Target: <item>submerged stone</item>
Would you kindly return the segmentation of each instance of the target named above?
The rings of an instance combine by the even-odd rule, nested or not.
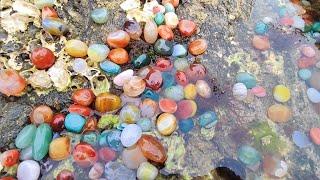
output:
[[[261,160],[261,156],[259,152],[255,149],[253,147],[246,145],[244,145],[239,148],[237,153],[238,157],[239,160],[243,163],[248,166],[252,166],[260,162]]]
[[[289,88],[283,85],[278,85],[274,87],[273,92],[274,99],[279,102],[285,102],[289,101],[291,97],[291,93]]]
[[[192,119],[190,118],[187,119],[179,120],[179,130],[184,133],[188,133],[190,131],[194,128],[194,123]]]
[[[117,162],[111,162],[113,161],[109,162],[105,165],[105,177],[109,179],[118,180],[124,180],[122,179],[129,180],[136,180],[136,173],[135,171],[130,169],[126,167],[121,163]]]
[[[139,128],[141,128],[143,132],[147,132],[150,131],[153,125],[150,119],[146,118],[141,118],[143,119],[139,119],[137,122],[137,125],[141,127]]]
[[[78,114],[72,113],[70,113],[66,116],[64,124],[66,129],[69,131],[77,133],[80,133],[82,130],[84,126],[86,121],[83,117]]]
[[[55,139],[50,143],[49,150],[49,156],[52,160],[57,161],[59,161],[68,158],[68,155],[69,157],[71,151],[71,147],[70,138],[68,137],[60,137]]]
[[[21,162],[18,167],[17,172],[17,178],[23,180],[37,180],[39,178],[40,174],[40,166],[37,161],[31,160],[26,160],[22,162]]]
[[[313,103],[320,103],[320,92],[314,88],[308,88],[307,91],[307,96],[309,100]]]
[[[255,26],[255,33],[259,35],[265,35],[263,34],[267,33],[268,29],[269,29],[267,24],[266,24],[263,22],[258,22]]]
[[[110,47],[117,48],[124,48],[129,44],[130,40],[130,38],[129,34],[125,31],[121,30],[119,30],[109,33],[107,38],[107,42]]]
[[[120,97],[117,96],[109,93],[101,93],[96,97],[95,104],[95,108],[98,112],[103,113],[110,112],[119,109],[121,106],[121,101]]]
[[[128,63],[128,62],[130,59],[128,52],[125,49],[121,48],[116,48],[114,49],[113,49],[109,52],[108,57],[111,61],[115,63],[120,65]]]
[[[174,39],[174,34],[172,30],[169,26],[165,25],[160,25],[158,28],[158,32],[160,37],[163,39],[170,41]]]
[[[39,125],[39,127],[37,128],[33,144],[32,149],[32,151],[33,159],[39,161],[43,159],[47,154],[49,150],[49,145],[52,139],[52,130],[50,126],[48,124],[44,123],[44,124]]]
[[[152,44],[156,42],[158,35],[157,24],[152,20],[150,20],[146,22],[144,29],[144,38],[147,43]]]
[[[184,94],[183,87],[179,85],[175,86],[171,86],[165,89],[164,92],[164,96],[167,98],[172,99],[176,101],[179,101],[183,99],[184,98]]]
[[[142,130],[139,125],[134,124],[130,124],[124,128],[121,134],[121,142],[123,146],[128,147],[133,146],[140,138],[142,134]]]
[[[162,113],[157,119],[156,123],[157,129],[158,130],[160,134],[164,135],[168,135],[172,134],[175,130],[177,126],[177,121],[176,117],[172,114],[168,113]]]
[[[167,159],[167,155],[165,150],[161,142],[153,136],[149,135],[142,135],[138,142],[138,146],[140,147],[143,154],[146,158],[152,161],[163,164],[166,160]]]
[[[200,127],[205,128],[210,128],[217,124],[218,119],[216,113],[212,111],[208,111],[199,116],[199,123]]]
[[[203,54],[207,49],[208,48],[208,44],[206,40],[204,39],[198,39],[193,41],[189,44],[189,48],[188,49],[191,54],[196,56],[199,55]]]
[[[278,123],[282,123],[286,122],[290,119],[292,115],[291,111],[287,106],[279,104],[276,104],[269,107],[267,113],[268,117],[274,122]]]
[[[75,57],[83,57],[87,55],[88,47],[85,43],[81,41],[76,39],[74,39],[67,41],[65,44],[65,50],[70,56]]]
[[[119,114],[120,121],[126,123],[136,123],[140,117],[140,110],[137,106],[130,104],[126,105],[121,109],[121,110]]]
[[[311,78],[312,72],[308,69],[300,69],[298,72],[298,74],[301,79],[306,81],[307,80]]]
[[[294,131],[292,135],[292,139],[295,145],[296,145],[300,148],[305,148],[311,145],[312,143],[310,141],[308,136],[304,133],[300,131]]]
[[[137,57],[132,60],[132,65],[133,63],[134,68],[139,69],[142,67],[149,65],[151,62],[151,61],[150,57],[146,54],[143,54]]]
[[[155,52],[160,55],[165,56],[171,56],[173,52],[173,43],[170,41],[163,39],[158,39],[155,44],[154,47]]]
[[[152,180],[156,179],[156,178],[158,174],[158,170],[155,166],[148,162],[145,162],[141,163],[137,171],[137,178],[140,180]]]
[[[147,160],[142,153],[142,152],[139,146],[135,145],[132,146],[127,148],[126,147],[122,153],[122,159],[124,163],[126,166],[127,167],[131,169],[138,169],[139,165],[142,163],[147,161]]]
[[[236,77],[236,81],[239,83],[241,83],[245,84],[248,89],[250,89],[256,86],[256,78],[252,75],[246,72],[241,72],[239,73],[238,73]]]

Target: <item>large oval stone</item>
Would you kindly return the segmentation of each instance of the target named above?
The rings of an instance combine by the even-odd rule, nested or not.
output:
[[[120,97],[117,96],[109,93],[102,93],[97,96],[95,102],[95,106],[96,110],[102,113],[113,111],[121,107],[121,101]]]
[[[292,115],[291,111],[287,106],[279,104],[274,104],[268,108],[267,114],[269,118],[270,119],[274,122],[278,123],[282,123],[286,122],[290,119]]]
[[[15,140],[15,144],[17,148],[22,149],[26,148],[32,144],[35,136],[36,130],[37,129],[35,125],[31,124],[26,126],[18,133],[17,138]]]
[[[138,146],[140,147],[143,154],[146,158],[152,161],[159,163],[163,163],[165,162],[167,158],[166,151],[163,145],[154,137],[150,135],[142,135],[138,142]]]
[[[70,138],[68,137],[60,137],[55,139],[50,143],[49,150],[49,156],[52,160],[59,161],[68,158],[68,155],[69,157],[71,151],[71,147]]]
[[[37,128],[33,144],[32,149],[32,151],[33,159],[39,161],[44,158],[47,154],[49,149],[49,145],[52,139],[52,130],[50,126],[48,124],[44,123],[45,124],[42,124]]]

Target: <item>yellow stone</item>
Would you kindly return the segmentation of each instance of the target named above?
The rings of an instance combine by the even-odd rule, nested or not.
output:
[[[285,102],[289,101],[289,100],[291,96],[290,89],[283,85],[278,85],[274,87],[273,91],[273,95],[276,101],[284,103]]]
[[[71,148],[70,140],[69,137],[60,137],[55,139],[50,143],[49,150],[49,156],[52,160],[59,161],[65,159],[67,159],[70,154]]]
[[[65,49],[67,53],[71,56],[76,57],[83,57],[87,55],[88,46],[83,42],[79,40],[73,39],[68,41],[67,41],[65,45]]]
[[[190,83],[191,84],[189,84],[184,87],[184,95],[186,99],[192,100],[196,98],[197,94],[196,87],[195,85]]]
[[[177,126],[177,121],[176,117],[172,114],[168,113],[162,113],[158,118],[156,124],[157,128],[160,133],[160,134],[164,135],[168,135],[172,134],[175,130]]]

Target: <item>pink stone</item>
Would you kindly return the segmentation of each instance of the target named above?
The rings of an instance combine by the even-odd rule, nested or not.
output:
[[[132,69],[127,69],[129,70],[126,70],[122,72],[116,76],[114,77],[113,82],[115,85],[119,86],[123,86],[124,83],[128,81],[132,78],[134,73]]]
[[[284,26],[291,26],[294,22],[295,21],[291,18],[287,17],[284,17],[280,19],[280,24]]]
[[[194,116],[196,114],[197,110],[197,103],[196,105],[195,101],[191,100],[182,100],[177,103],[178,107],[177,111],[175,113],[176,117],[181,120],[184,119],[190,118]]]
[[[117,155],[115,151],[107,147],[102,147],[104,148],[99,149],[98,153],[99,155],[99,159],[103,161],[103,162],[107,162],[115,160]]]
[[[264,51],[270,49],[271,45],[270,47],[270,43],[268,37],[264,36],[259,36],[255,35],[252,40],[252,43],[253,47],[259,50]]]
[[[312,47],[308,45],[303,45],[300,50],[302,54],[303,55],[310,58],[315,57],[316,53],[315,49]]]
[[[155,43],[155,40],[156,42],[158,36],[158,32],[156,23],[152,20],[148,21],[147,21],[145,25],[144,32],[144,38],[147,43],[151,44]]]
[[[265,88],[264,88],[261,86],[255,86],[257,87],[253,87],[251,90],[251,94],[252,92],[255,96],[260,97],[265,97],[266,96],[266,92]]]
[[[122,158],[123,162],[128,168],[133,169],[138,169],[139,165],[144,162],[147,162],[147,160],[142,153],[142,152],[139,146],[135,145],[134,146],[124,149],[124,151],[122,153]]]
[[[97,162],[97,164],[96,162],[90,170],[89,173],[89,175],[88,175],[90,179],[98,179],[103,175],[104,171],[104,167],[102,163]]]
[[[166,98],[164,98],[160,100],[159,103],[159,107],[162,112],[171,113],[173,113],[171,114],[175,113],[178,107],[176,102],[174,100]]]

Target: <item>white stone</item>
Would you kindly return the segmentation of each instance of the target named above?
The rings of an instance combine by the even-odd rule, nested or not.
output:
[[[236,83],[233,87],[233,95],[236,99],[242,101],[240,100],[244,100],[247,97],[248,91],[245,85],[246,84],[240,83]]]
[[[141,127],[135,124],[131,124],[127,126],[123,129],[123,130],[121,134],[121,141],[123,145],[123,146],[128,147],[133,146],[140,138],[142,134],[142,130]]]
[[[26,160],[19,164],[17,171],[17,176],[18,180],[37,180],[39,178],[40,172],[40,167],[38,163],[36,161],[32,160]]]
[[[133,77],[134,71],[131,69],[127,69],[129,70],[126,70],[122,72],[116,76],[114,77],[113,82],[115,85],[120,86],[120,87],[124,85],[124,83],[128,81]]]
[[[307,95],[309,100],[314,103],[320,103],[320,92],[314,88],[309,88],[307,91]]]

